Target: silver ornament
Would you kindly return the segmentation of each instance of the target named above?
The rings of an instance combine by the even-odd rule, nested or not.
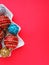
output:
[[[4,15],[6,12],[5,8],[2,6],[0,6],[0,15]]]

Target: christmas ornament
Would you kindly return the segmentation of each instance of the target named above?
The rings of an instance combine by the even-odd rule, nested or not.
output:
[[[9,49],[6,48],[2,48],[0,51],[1,56],[5,58],[6,57],[8,57],[10,53]]]
[[[14,49],[15,49],[18,43],[18,38],[16,36],[12,35],[9,35],[5,37],[4,42],[5,46],[8,48],[13,50]]]
[[[5,9],[3,6],[0,6],[0,16],[3,15],[5,15],[6,10]]]
[[[0,29],[0,43],[4,37],[4,33],[3,30]]]
[[[3,15],[1,16],[0,17],[0,28],[5,29],[9,26],[11,22],[10,21],[10,20],[7,16]]]
[[[10,24],[10,26],[8,28],[8,32],[10,32],[11,34],[15,34],[14,35],[18,33],[19,29],[19,27],[15,24],[14,23]]]
[[[2,44],[0,42],[0,50],[2,48]]]

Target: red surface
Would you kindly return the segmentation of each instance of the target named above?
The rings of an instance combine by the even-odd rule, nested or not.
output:
[[[22,29],[20,33],[20,35],[23,39],[25,43],[25,46],[16,50],[12,52],[12,56],[8,58],[5,59],[1,58],[0,59],[0,65],[49,65],[49,0],[0,0],[0,3],[2,3],[6,5],[13,13],[14,15],[13,20],[22,27]]]

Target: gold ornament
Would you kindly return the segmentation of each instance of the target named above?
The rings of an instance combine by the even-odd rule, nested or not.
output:
[[[1,56],[5,58],[6,57],[8,57],[10,53],[9,49],[5,48],[2,48],[0,52]]]

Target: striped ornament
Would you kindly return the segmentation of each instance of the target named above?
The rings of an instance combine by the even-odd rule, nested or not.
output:
[[[3,15],[1,16],[0,17],[0,28],[5,29],[9,26],[11,22],[10,21],[10,20],[7,16]]]
[[[0,28],[0,43],[4,37],[5,34],[4,33]]]
[[[5,37],[4,42],[5,46],[10,49],[15,49],[18,43],[18,38],[16,36],[12,35],[9,35]]]

